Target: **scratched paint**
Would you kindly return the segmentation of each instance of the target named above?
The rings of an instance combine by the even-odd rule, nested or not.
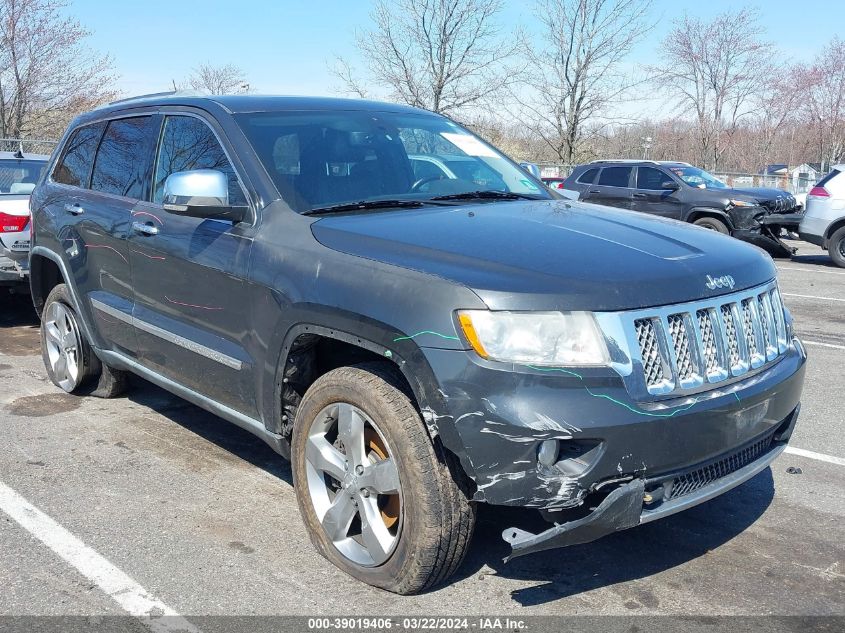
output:
[[[210,311],[220,311],[225,308],[220,307],[208,306],[191,304],[178,301],[165,296],[164,298],[170,303],[181,306]]]
[[[438,337],[445,340],[452,340],[457,341],[461,340],[456,336],[452,336],[440,333],[433,331],[428,330],[424,331],[418,332],[412,335],[398,337],[393,340],[393,342],[397,342],[409,340],[413,340],[419,337],[428,335]]]
[[[693,397],[689,403],[666,412],[651,412],[643,410],[616,399],[608,395],[594,392],[586,385],[582,385],[589,395],[595,398],[604,399],[624,408],[631,412],[641,416],[657,418],[671,418],[690,410],[694,406],[700,402],[714,398],[714,394],[707,394],[703,396]],[[559,372],[579,379],[584,380],[583,376],[575,372],[560,368],[545,368],[529,365],[523,365],[528,368],[536,371],[551,372]],[[735,392],[732,393],[739,403],[741,397]]]
[[[121,252],[116,249],[112,247],[107,245],[93,244],[85,244],[86,249],[103,249],[111,251],[118,255],[125,263],[129,263],[127,259]]]

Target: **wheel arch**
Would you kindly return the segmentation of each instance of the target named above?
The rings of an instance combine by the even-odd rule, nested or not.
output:
[[[830,223],[824,234],[825,244],[832,237],[834,233],[845,226],[845,216],[840,218]]]
[[[735,228],[735,226],[729,215],[724,211],[715,208],[703,207],[693,207],[687,214],[685,220],[690,223],[693,223],[697,220],[706,217],[710,217],[722,221],[728,228],[732,232]]]
[[[401,346],[386,344],[396,338],[395,330],[384,324],[382,341],[349,332],[355,328],[301,321],[288,329],[283,338],[270,391],[265,387],[264,396],[273,398],[264,408],[269,414],[265,421],[266,430],[289,438],[296,409],[305,390],[321,375],[338,366],[376,361],[389,365],[402,380],[407,394],[420,413],[431,440],[440,442],[444,448],[456,456],[466,472],[465,450],[455,428],[449,425],[438,425],[424,412],[444,410],[445,404],[436,378],[421,349],[412,341],[403,341]],[[350,362],[333,363],[331,358],[321,358],[317,355],[340,351],[342,361],[349,352]]]

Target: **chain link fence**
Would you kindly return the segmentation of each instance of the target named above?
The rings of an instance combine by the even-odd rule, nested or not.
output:
[[[20,150],[25,154],[33,154],[50,155],[55,148],[58,142],[57,140],[37,139],[0,138],[0,151],[5,152],[16,152]]]

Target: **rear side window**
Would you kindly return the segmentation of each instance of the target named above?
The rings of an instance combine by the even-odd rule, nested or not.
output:
[[[633,167],[608,167],[602,169],[598,184],[603,186],[624,187],[628,187],[631,173]]]
[[[649,167],[638,167],[637,176],[637,188],[649,190],[663,190],[663,183],[672,180],[668,175],[657,169]]]
[[[150,127],[151,116],[118,119],[109,122],[108,126],[98,149],[91,180],[91,189],[120,196],[139,199],[143,196],[143,185],[151,151]]]
[[[163,200],[165,180],[173,173],[204,169],[218,170],[227,176],[229,185],[229,204],[233,206],[244,206],[248,204],[235,172],[218,140],[209,126],[199,119],[187,116],[167,116],[156,163],[153,201],[160,204]],[[279,146],[278,161],[284,165],[285,169],[298,170],[298,165],[290,154],[294,147]]]
[[[70,137],[65,147],[62,157],[57,164],[52,174],[52,180],[57,183],[79,187],[87,187],[95,154],[105,123],[96,123],[78,128]]]
[[[592,184],[599,170],[596,168],[586,170],[582,175],[577,178],[576,182],[583,184]]]

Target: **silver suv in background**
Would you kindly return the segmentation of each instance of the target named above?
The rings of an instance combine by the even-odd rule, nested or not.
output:
[[[47,155],[26,154],[19,152],[0,152],[0,286],[23,287],[27,282],[29,268],[28,261],[30,246],[30,218],[29,201],[31,193],[49,159]]]
[[[845,268],[845,164],[839,164],[832,167],[831,171],[811,189],[807,196],[806,211],[799,228],[799,234],[801,239],[827,249],[833,261],[839,266]]]

